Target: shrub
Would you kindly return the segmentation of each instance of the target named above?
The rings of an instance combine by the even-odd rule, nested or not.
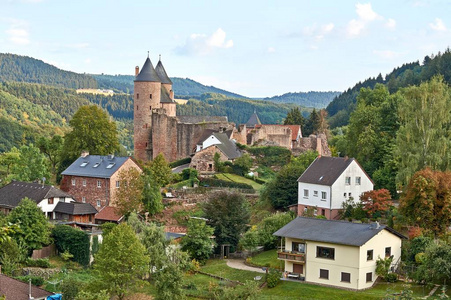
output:
[[[51,268],[52,266],[47,258],[37,259],[27,258],[26,263],[27,266],[30,267],[48,268]]]
[[[187,164],[191,162],[191,157],[186,157],[188,158],[184,158],[173,162],[169,164],[170,169],[171,168],[174,168],[182,165]]]
[[[206,185],[214,187],[223,187],[236,188],[253,190],[253,188],[251,185],[243,183],[228,181],[219,179],[211,178],[202,178],[200,181],[201,185]]]
[[[391,273],[387,274],[387,275],[385,279],[388,282],[392,282],[392,283],[397,281],[398,279],[398,275],[395,273]]]
[[[31,275],[28,275],[24,276],[19,276],[15,278],[23,282],[28,283],[30,280],[31,278],[31,283],[34,285],[39,286],[43,285],[45,281],[42,277],[38,276]]]
[[[62,282],[60,286],[60,288],[65,300],[74,300],[81,290],[83,290],[84,284],[80,281],[72,277],[66,277]]]
[[[90,242],[88,234],[78,229],[76,229],[66,225],[58,225],[53,229],[52,233],[57,249],[60,253],[67,251],[74,255],[73,260],[85,266],[89,264],[90,258]]]
[[[266,279],[267,284],[268,288],[272,288],[276,286],[279,282],[281,277],[281,273],[275,269],[270,269]]]

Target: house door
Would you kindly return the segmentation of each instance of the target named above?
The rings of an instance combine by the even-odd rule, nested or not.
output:
[[[303,274],[303,265],[299,264],[293,264],[293,273],[302,274]]]

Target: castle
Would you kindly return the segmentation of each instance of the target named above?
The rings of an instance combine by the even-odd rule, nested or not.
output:
[[[137,66],[135,69],[134,92],[134,146],[135,158],[144,161],[148,161],[153,159],[161,152],[168,161],[173,161],[190,156],[195,150],[197,142],[205,130],[213,130],[217,131],[232,130],[236,126],[232,123],[229,123],[227,117],[205,116],[176,116],[176,103],[174,99],[174,93],[172,89],[172,82],[168,76],[162,63],[161,58],[154,69],[153,64],[148,56],[141,70]]]

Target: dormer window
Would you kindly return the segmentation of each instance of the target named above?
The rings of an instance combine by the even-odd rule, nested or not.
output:
[[[79,166],[81,167],[85,167],[88,163],[89,162],[84,162]]]
[[[94,164],[93,167],[93,168],[97,168],[100,164],[100,162],[98,162]]]
[[[116,164],[114,163],[109,163],[109,165],[105,168],[110,169]]]

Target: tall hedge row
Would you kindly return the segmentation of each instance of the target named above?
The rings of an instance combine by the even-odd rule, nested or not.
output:
[[[56,225],[53,230],[52,233],[57,249],[60,253],[68,251],[74,256],[73,260],[85,266],[89,264],[90,260],[90,240],[88,234],[80,229],[76,229],[67,225]]]

